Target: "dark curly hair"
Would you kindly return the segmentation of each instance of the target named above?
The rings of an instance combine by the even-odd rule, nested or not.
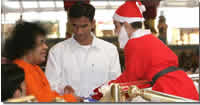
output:
[[[94,18],[95,12],[95,8],[90,4],[88,4],[82,1],[77,1],[79,2],[75,2],[75,4],[70,7],[69,10],[68,14],[69,18],[79,18],[83,16],[87,17],[92,22]]]
[[[28,22],[22,21],[24,22],[17,23],[14,28],[12,32],[11,33],[10,37],[6,40],[4,52],[4,56],[8,58],[9,60],[13,60],[17,58],[19,58],[23,56],[29,51],[35,48],[36,46],[36,38],[39,36],[45,36],[46,38],[47,32],[44,28],[40,22]]]

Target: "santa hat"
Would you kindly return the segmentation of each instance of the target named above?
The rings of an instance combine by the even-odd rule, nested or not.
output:
[[[142,13],[145,11],[145,8],[139,0],[135,1],[137,0],[131,1],[132,0],[128,1],[127,1],[117,9],[113,16],[113,19],[120,22],[127,22],[129,23],[136,22],[140,21],[139,22],[145,21],[144,20]]]

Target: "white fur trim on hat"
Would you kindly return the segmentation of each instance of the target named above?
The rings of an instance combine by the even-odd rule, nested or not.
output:
[[[116,12],[113,16],[113,19],[120,22],[126,22],[130,23],[140,21],[138,22],[143,22],[144,20],[144,18],[140,17],[127,17],[119,16]]]
[[[139,3],[137,1],[136,4],[138,7],[141,13],[145,12],[146,10],[145,6],[143,5],[139,5]]]

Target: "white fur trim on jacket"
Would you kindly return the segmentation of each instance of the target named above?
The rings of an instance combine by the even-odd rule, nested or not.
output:
[[[149,30],[140,29],[136,30],[136,31],[132,33],[131,38],[132,39],[133,38],[137,38],[147,35],[151,34],[151,31]]]

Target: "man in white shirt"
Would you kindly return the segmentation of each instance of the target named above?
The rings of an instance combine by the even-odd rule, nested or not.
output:
[[[57,44],[51,48],[49,54],[45,73],[50,84],[52,89],[55,90],[61,94],[65,92],[66,87],[70,87],[72,91],[78,96],[87,97],[93,93],[93,89],[109,81],[114,79],[121,74],[121,70],[119,60],[119,55],[116,46],[110,43],[97,38],[95,36],[91,31],[94,27],[95,23],[94,19],[95,9],[92,5],[83,3],[75,3],[69,10],[68,17],[69,15],[69,21],[73,29],[73,33],[72,37],[68,39]]]

